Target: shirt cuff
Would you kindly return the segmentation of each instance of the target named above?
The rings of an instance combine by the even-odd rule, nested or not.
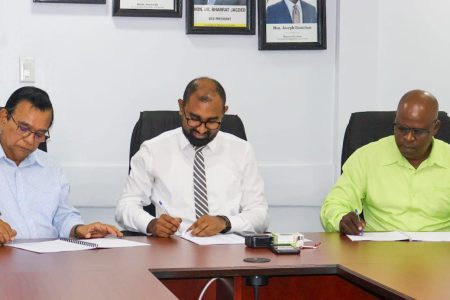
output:
[[[147,231],[148,224],[154,219],[154,217],[147,213],[146,213],[139,215],[136,220],[136,225],[139,232],[146,234],[148,234]]]

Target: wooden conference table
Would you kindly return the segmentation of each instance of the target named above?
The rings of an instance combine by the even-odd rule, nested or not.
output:
[[[150,243],[149,247],[122,248],[46,254],[39,254],[9,247],[0,247],[0,299],[197,299],[205,283],[211,278],[220,277],[208,289],[204,299],[253,299],[253,288],[246,285],[245,277],[268,276],[268,285],[259,288],[259,299],[376,299],[380,298],[395,299],[450,299],[450,243],[400,242],[352,242],[345,237],[336,233],[312,233],[304,235],[311,240],[323,242],[319,248],[303,250],[300,255],[275,255],[267,249],[251,249],[241,245],[199,246],[179,238],[126,237],[131,240]],[[272,261],[266,263],[247,263],[242,260],[248,257],[266,257]]]

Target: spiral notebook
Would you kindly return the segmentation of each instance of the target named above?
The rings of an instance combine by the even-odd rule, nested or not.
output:
[[[30,251],[40,253],[51,253],[58,252],[77,251],[94,249],[101,248],[117,248],[126,247],[145,246],[149,246],[149,244],[132,241],[123,239],[113,238],[103,238],[79,240],[75,239],[65,238],[61,238],[49,241],[24,243],[18,243],[14,242],[5,245],[12,247]]]

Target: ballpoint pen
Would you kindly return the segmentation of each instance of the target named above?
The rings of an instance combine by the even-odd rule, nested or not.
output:
[[[158,200],[158,203],[160,207],[166,215],[170,216],[170,215],[167,211],[161,200]],[[181,233],[179,228],[177,228],[176,232],[180,232]]]
[[[158,201],[160,208],[162,208],[163,212],[168,215],[170,216],[163,204],[161,200]]]
[[[361,224],[361,220],[360,218],[358,209],[354,209],[356,210],[354,211],[357,217],[360,224]],[[362,225],[360,225],[361,227],[359,235],[363,235],[364,233],[364,228],[363,230]]]

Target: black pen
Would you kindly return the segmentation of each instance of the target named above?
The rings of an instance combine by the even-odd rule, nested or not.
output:
[[[356,210],[354,211],[357,216],[359,223],[361,224],[361,220],[359,214],[358,209],[354,209]],[[361,226],[360,235],[363,235],[364,233],[364,229],[363,231],[362,224]]]

